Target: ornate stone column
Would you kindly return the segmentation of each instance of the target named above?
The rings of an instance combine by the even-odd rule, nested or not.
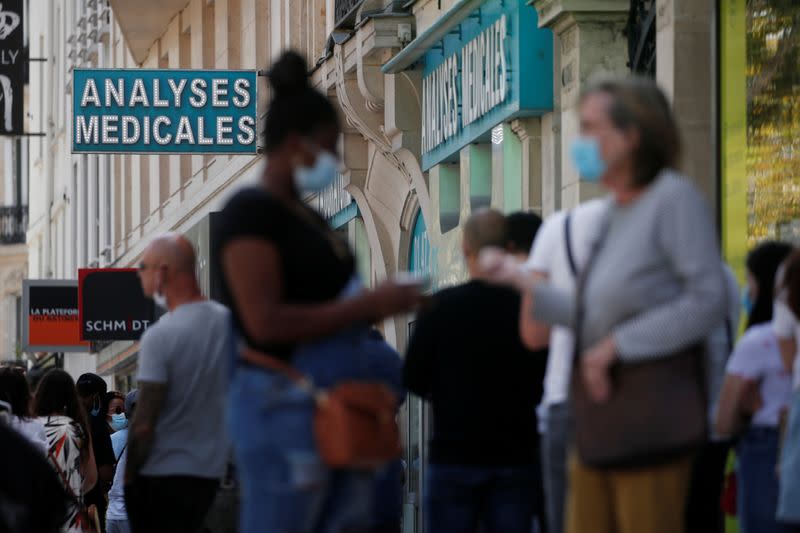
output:
[[[579,131],[577,105],[582,90],[597,76],[612,74],[627,74],[627,42],[624,32],[629,6],[629,0],[533,0],[532,4],[537,9],[539,26],[551,28],[558,41],[555,51],[554,65],[560,65],[553,76],[559,81],[560,108],[555,111],[561,113],[561,204],[563,208],[573,207],[582,201],[597,196],[600,191],[596,185],[581,181],[575,169],[569,160],[569,144]]]

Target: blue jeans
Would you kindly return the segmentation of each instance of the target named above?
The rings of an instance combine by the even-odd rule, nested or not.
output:
[[[484,467],[429,464],[425,492],[426,533],[474,533],[482,525],[484,533],[531,533],[536,499],[536,467]]]
[[[372,520],[371,512],[375,488],[373,472],[358,470],[332,470],[324,464],[317,450],[313,428],[314,402],[310,395],[281,374],[247,366],[238,366],[234,372],[229,394],[228,423],[235,453],[241,488],[240,533],[337,533],[347,528],[367,528]],[[378,379],[399,388],[401,363],[397,353],[362,331],[346,332],[317,343],[306,345],[295,351],[291,364],[321,387],[327,387],[346,379]]]
[[[788,423],[781,460],[780,483],[780,492],[778,508],[778,516],[784,522],[793,524],[796,531],[800,531],[800,390],[794,390],[789,415]]]
[[[776,471],[779,435],[777,428],[761,427],[750,427],[740,440],[737,449],[738,468],[737,473],[737,502],[740,531],[744,533],[783,533],[790,530],[778,523],[776,517],[779,483]]]

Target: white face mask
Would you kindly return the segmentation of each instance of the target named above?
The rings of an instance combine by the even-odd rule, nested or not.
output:
[[[295,169],[294,178],[295,185],[299,190],[306,191],[320,191],[335,181],[338,169],[338,160],[334,155],[326,151],[320,151],[317,155],[314,165],[310,167],[301,166]]]
[[[167,309],[167,300],[165,296],[160,292],[154,292],[152,298],[156,304],[158,306],[164,309]]]

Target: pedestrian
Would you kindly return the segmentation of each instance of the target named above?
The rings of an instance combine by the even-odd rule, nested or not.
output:
[[[295,52],[284,52],[268,72],[273,95],[264,122],[263,140],[267,161],[260,185],[243,189],[231,198],[221,213],[215,257],[219,257],[223,296],[233,311],[235,328],[244,338],[231,385],[228,417],[242,489],[241,532],[248,533],[267,531],[324,532],[343,527],[362,527],[370,521],[373,474],[362,469],[346,468],[330,469],[323,461],[313,433],[314,398],[285,374],[287,365],[310,378],[316,386],[326,388],[359,375],[357,368],[371,356],[356,347],[389,348],[384,342],[369,338],[368,325],[413,308],[421,298],[419,284],[388,281],[369,291],[357,282],[354,255],[323,218],[303,201],[304,195],[321,190],[335,181],[339,163],[336,151],[341,132],[338,115],[330,101],[309,85],[305,60]]]
[[[155,239],[143,252],[139,273],[144,294],[169,311],[146,330],[140,341],[139,354],[137,410],[130,424],[125,471],[125,501],[131,530],[135,533],[194,533],[199,530],[211,505],[226,467],[228,444],[223,420],[227,378],[226,362],[233,343],[228,310],[220,304],[206,299],[201,293],[196,274],[196,255],[190,243],[181,235],[169,233]]]
[[[105,396],[103,404],[107,406],[106,411],[106,420],[109,432],[112,435],[127,425],[127,419],[125,409],[125,397],[122,393],[115,391],[109,391]]]
[[[714,429],[718,408],[718,403],[726,370],[726,366],[734,347],[736,333],[739,328],[739,317],[741,313],[739,285],[734,274],[728,265],[723,262],[723,271],[726,281],[726,291],[727,315],[725,321],[713,331],[706,344],[706,364],[709,430],[709,439],[697,453],[693,462],[686,512],[686,533],[725,533],[725,517],[721,503],[724,493],[728,460],[733,441],[729,436],[719,434]]]
[[[522,260],[527,259],[531,251],[534,241],[543,222],[540,216],[532,212],[519,211],[507,215],[508,241],[506,245],[507,251]]]
[[[779,492],[777,512],[777,519],[796,533],[800,533],[800,358],[797,354],[798,340],[800,340],[800,267],[800,252],[796,248],[785,263],[774,306],[773,329],[778,338],[784,369],[792,374],[792,392],[789,411],[784,424],[785,430],[779,463]]]
[[[116,424],[120,427],[111,437],[116,463],[114,479],[109,495],[109,501],[106,516],[106,525],[107,533],[130,533],[131,531],[124,499],[124,474],[127,455],[128,433],[127,423],[123,424]],[[138,390],[134,390],[125,395],[123,416],[126,417],[126,423],[128,417],[133,418],[137,401]]]
[[[548,533],[564,533],[564,513],[567,490],[567,454],[570,437],[571,418],[568,403],[568,392],[574,349],[574,337],[570,328],[563,326],[550,327],[535,321],[530,311],[532,303],[527,291],[522,297],[520,311],[520,328],[523,342],[527,348],[536,351],[549,346],[541,401],[538,407],[538,429],[541,434],[541,458]],[[587,201],[570,211],[560,211],[545,220],[534,241],[530,255],[523,268],[532,279],[546,280],[555,287],[574,294],[580,272],[586,264],[601,219],[608,208],[606,199]]]
[[[787,530],[775,520],[779,487],[776,473],[779,443],[779,425],[781,412],[788,408],[791,396],[791,375],[784,369],[777,338],[771,324],[773,313],[773,293],[777,268],[791,252],[791,245],[775,242],[765,242],[750,252],[746,261],[748,282],[742,293],[742,305],[747,316],[747,328],[729,360],[719,402],[715,429],[719,434],[738,437],[737,452],[737,511],[741,533],[779,533]]]
[[[404,374],[407,389],[432,403],[433,426],[425,490],[426,532],[471,533],[482,527],[486,533],[530,533],[536,512],[539,445],[535,412],[543,375],[537,372],[536,356],[521,344],[518,316],[521,296],[513,289],[486,283],[478,265],[478,255],[485,247],[504,247],[508,241],[507,221],[501,213],[491,210],[481,210],[472,215],[465,224],[462,250],[470,277],[467,283],[438,292],[418,316],[406,356]]]
[[[115,463],[106,416],[104,401],[107,390],[107,385],[104,379],[93,373],[84,373],[77,379],[77,388],[80,399],[88,416],[88,421],[98,478],[94,487],[86,496],[87,505],[95,505],[99,514],[101,525],[101,530],[105,532],[105,513],[107,505],[107,495],[113,480]]]
[[[87,496],[90,490],[99,481],[92,443],[92,434],[84,409],[79,400],[74,381],[65,371],[58,369],[49,371],[40,381],[35,398],[34,412],[45,427],[48,444],[48,459],[70,497],[69,515],[62,527],[63,533],[82,533],[91,526],[90,509],[93,504],[88,501]]]
[[[683,529],[693,451],[707,435],[707,417],[700,361],[703,343],[725,317],[725,287],[715,232],[706,203],[691,181],[674,170],[680,155],[680,135],[666,97],[650,79],[608,80],[591,86],[580,98],[580,133],[570,150],[573,163],[584,180],[600,182],[610,193],[609,205],[578,286],[577,298],[545,281],[529,282],[504,255],[492,251],[482,258],[482,264],[495,278],[515,280],[523,290],[531,291],[531,311],[539,322],[574,326],[578,339],[570,395],[575,423],[576,454],[570,456],[567,532],[669,533]],[[684,409],[680,418],[668,415],[673,409]],[[646,380],[631,377],[631,373],[646,373]]]
[[[6,401],[11,408],[10,426],[21,434],[43,453],[47,454],[48,444],[43,423],[32,416],[32,401],[30,391],[23,372],[19,368],[5,366],[0,368],[0,400]]]

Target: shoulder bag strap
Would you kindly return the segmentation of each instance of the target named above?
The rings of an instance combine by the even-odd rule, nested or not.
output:
[[[571,218],[572,212],[566,214],[564,222],[565,249],[568,262],[573,278],[578,279],[578,272],[572,249],[571,224]]]
[[[287,363],[275,357],[256,350],[245,345],[240,348],[240,358],[247,363],[270,371],[277,372],[285,376],[301,388],[312,394],[316,392],[311,379]]]

